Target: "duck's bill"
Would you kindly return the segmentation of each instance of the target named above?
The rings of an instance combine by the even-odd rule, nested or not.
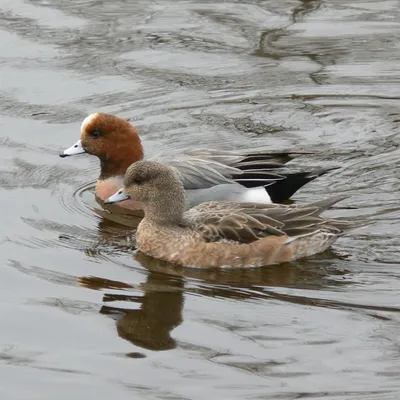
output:
[[[104,202],[106,204],[118,203],[118,202],[129,199],[130,198],[129,195],[126,194],[123,189],[121,189],[113,195],[106,199]]]
[[[60,152],[60,157],[65,157],[74,155],[81,154],[86,152],[84,148],[82,146],[81,140],[78,140],[74,145],[65,150],[61,153]]]

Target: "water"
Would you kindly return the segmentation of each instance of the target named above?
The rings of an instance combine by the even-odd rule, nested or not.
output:
[[[0,294],[0,398],[9,399],[223,399],[296,399],[363,400],[398,399],[399,391],[400,266],[399,193],[400,8],[397,1],[322,2],[317,0],[224,2],[190,1],[125,1],[1,0],[0,5],[1,80],[0,107],[1,134],[0,203],[2,208]],[[57,153],[77,140],[82,119],[97,110],[129,118],[138,128],[147,153],[190,146],[224,148],[268,146],[273,150],[302,150],[316,153],[291,162],[302,167],[343,166],[311,183],[295,195],[295,201],[313,201],[332,194],[347,193],[353,196],[326,215],[353,218],[374,218],[376,224],[338,241],[330,251],[296,263],[259,269],[204,271],[174,267],[131,252],[130,221],[103,212],[92,196],[98,172],[98,161],[88,155],[61,160]]]

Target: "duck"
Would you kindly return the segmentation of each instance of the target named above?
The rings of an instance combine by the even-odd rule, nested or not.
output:
[[[155,161],[141,160],[128,167],[124,179],[124,186],[104,202],[111,204],[129,198],[141,201],[144,211],[144,218],[140,221],[136,233],[137,248],[143,253],[154,258],[187,267],[208,268],[233,267],[258,267],[289,262],[325,251],[339,238],[355,228],[364,227],[365,223],[352,222],[322,218],[320,214],[349,195],[337,195],[321,201],[308,204],[289,204],[216,201],[208,201],[188,209],[186,191],[178,172],[169,166]]]
[[[307,171],[294,171],[287,168],[286,163],[299,156],[312,153],[302,152],[276,152],[236,150],[221,150],[198,148],[192,148],[174,152],[155,154],[150,160],[161,162],[173,167],[178,174],[187,192],[188,198],[188,205],[193,206],[208,200],[221,201],[247,201],[265,203],[283,203],[290,199],[303,185],[338,167],[318,168]],[[123,177],[128,167],[133,163],[144,159],[144,150],[136,128],[126,120],[114,115],[97,112],[89,115],[83,120],[80,130],[80,139],[74,144],[60,153],[61,158],[85,153],[96,156],[100,161],[100,172],[95,189],[96,198],[102,203],[123,185]],[[117,205],[132,210],[142,210],[141,204],[136,201],[126,199]]]

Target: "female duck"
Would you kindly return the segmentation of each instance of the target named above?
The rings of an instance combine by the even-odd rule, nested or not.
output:
[[[324,219],[319,214],[347,196],[339,196],[313,204],[297,206],[292,205],[221,202],[206,202],[186,211],[186,200],[184,187],[177,173],[168,166],[153,161],[139,161],[129,167],[124,179],[124,187],[108,199],[105,203],[114,203],[129,197],[139,201],[143,204],[145,215],[138,227],[136,236],[138,247],[142,252],[159,259],[186,266],[207,267],[233,266],[238,267],[271,265],[309,256],[325,250],[339,237],[352,229],[363,225],[340,221]]]

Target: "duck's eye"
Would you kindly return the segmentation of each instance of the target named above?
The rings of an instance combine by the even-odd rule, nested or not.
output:
[[[137,178],[133,180],[133,183],[136,185],[140,185],[142,182],[142,180]]]
[[[90,135],[96,138],[100,136],[100,132],[97,130],[92,130],[94,131],[90,131]]]

